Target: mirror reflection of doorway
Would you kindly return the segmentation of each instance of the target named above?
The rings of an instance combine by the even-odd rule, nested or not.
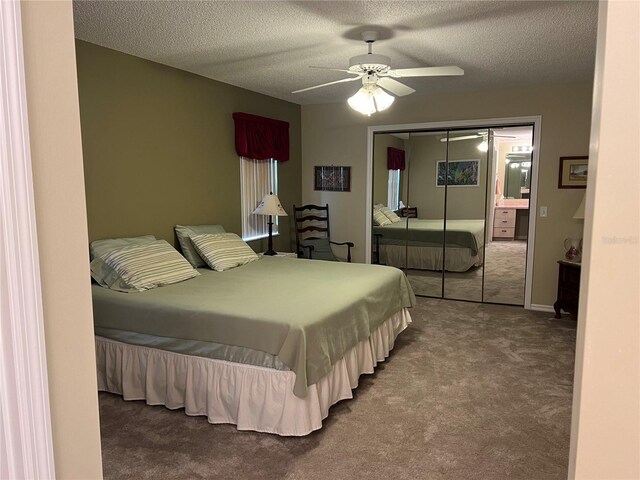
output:
[[[374,134],[372,261],[404,269],[416,295],[469,301],[521,305],[525,303],[526,267],[532,163],[533,125],[473,128],[381,133]]]

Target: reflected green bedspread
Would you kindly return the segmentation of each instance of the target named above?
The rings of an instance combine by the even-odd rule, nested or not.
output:
[[[407,279],[400,270],[385,266],[341,263],[278,257],[263,257],[258,261],[224,272],[200,269],[201,275],[183,282],[143,292],[123,293],[93,285],[94,323],[100,329],[115,329],[181,339],[220,343],[260,350],[274,355],[296,374],[294,394],[301,398],[306,396],[307,388],[328,373],[336,362],[386,320],[401,309],[415,305],[415,298]]]

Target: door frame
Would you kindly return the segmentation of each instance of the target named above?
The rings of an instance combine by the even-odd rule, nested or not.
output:
[[[527,246],[524,309],[531,309],[532,280],[535,249],[535,234],[537,214],[537,202],[540,142],[542,121],[542,115],[534,116],[508,117],[467,120],[415,123],[369,126],[367,130],[367,154],[365,224],[367,235],[365,235],[365,263],[371,263],[372,198],[373,192],[373,152],[374,134],[379,133],[389,133],[428,130],[465,128],[483,128],[511,126],[526,124],[533,124],[534,128],[533,134],[532,171],[531,186],[529,204],[529,220]]]

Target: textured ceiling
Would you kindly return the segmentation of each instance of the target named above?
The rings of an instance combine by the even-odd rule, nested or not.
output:
[[[347,77],[340,72],[312,70],[308,65],[347,68],[349,57],[366,53],[366,46],[360,39],[360,32],[374,25],[382,37],[374,46],[374,52],[392,57],[392,68],[456,65],[466,70],[463,77],[435,77],[403,79],[405,83],[418,91],[413,95],[455,91],[480,90],[528,84],[591,81],[593,74],[597,18],[597,1],[417,1],[308,1],[294,2],[272,1],[74,1],[75,30],[77,38],[244,88],[300,104],[327,103],[344,100],[359,88],[357,81],[293,95],[290,91]]]

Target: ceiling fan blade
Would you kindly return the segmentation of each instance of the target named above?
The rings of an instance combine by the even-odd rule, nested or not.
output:
[[[342,69],[329,67],[313,66],[309,66],[309,68],[317,69],[321,70],[336,71],[343,72],[351,74],[357,75],[361,74],[358,72],[354,72],[346,69]]]
[[[408,95],[416,91],[412,88],[407,86],[391,78],[387,77],[378,78],[377,85],[385,89],[398,96],[403,96]]]
[[[293,94],[307,91],[332,85],[345,82],[349,82],[353,81],[358,80],[362,77],[360,76],[356,76],[358,77],[353,77],[330,82],[323,84],[305,88],[304,89],[300,89],[292,92]]]
[[[482,135],[467,135],[465,136],[453,137],[449,137],[448,140],[451,141],[470,140],[468,139],[482,138]],[[447,139],[448,138],[444,137],[439,140],[442,142],[447,142]]]
[[[504,138],[517,138],[516,136],[504,135],[499,135],[493,134],[492,133],[493,137]]]
[[[442,67],[424,67],[418,68],[396,69],[389,70],[386,75],[397,78],[409,77],[432,76],[451,76],[464,75],[464,70],[456,66],[446,66]]]

